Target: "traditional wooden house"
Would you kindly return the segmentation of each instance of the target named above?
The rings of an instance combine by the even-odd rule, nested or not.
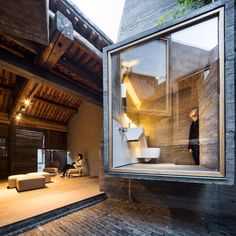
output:
[[[119,41],[116,45],[89,20],[69,1],[58,0],[44,1],[2,1],[0,12],[0,177],[36,171],[40,162],[44,158],[45,165],[57,159],[63,166],[67,155],[75,157],[78,152],[83,154],[89,166],[87,174],[99,177],[100,190],[104,192],[110,197],[165,206],[167,209],[180,208],[235,216],[235,93],[235,6],[232,0],[218,0],[159,25],[158,18],[173,9],[178,9],[178,2],[170,0],[126,0],[119,33]],[[195,127],[195,137],[190,136],[191,124]]]
[[[102,112],[103,94],[102,87],[103,83],[102,60],[102,48],[113,42],[93,24],[78,8],[68,1],[51,1],[1,1],[0,19],[0,107],[0,176],[4,177],[14,174],[24,173],[37,170],[37,149],[44,149],[45,159],[45,166],[51,161],[60,160],[61,164],[60,169],[64,163],[68,152],[73,159],[79,152],[86,156],[91,175],[98,176],[98,162],[99,146],[101,141],[102,123]]]

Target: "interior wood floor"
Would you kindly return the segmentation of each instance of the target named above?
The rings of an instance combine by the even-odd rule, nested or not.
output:
[[[38,215],[60,207],[62,207],[100,194],[99,187],[99,179],[97,178],[84,177],[70,178],[60,178],[60,176],[52,176],[52,182],[46,184],[46,188],[39,189],[26,191],[22,192],[18,192],[15,188],[11,189],[7,189],[7,180],[0,180],[0,227],[6,225]]]

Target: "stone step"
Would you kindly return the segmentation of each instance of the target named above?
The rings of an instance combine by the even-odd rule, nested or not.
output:
[[[65,216],[72,213],[100,202],[106,200],[107,198],[105,193],[101,193],[101,194],[86,199],[81,201],[70,204],[42,214],[33,217],[17,222],[1,227],[0,228],[0,235],[8,236],[19,235],[19,234],[32,229],[41,225],[45,224],[54,220]]]

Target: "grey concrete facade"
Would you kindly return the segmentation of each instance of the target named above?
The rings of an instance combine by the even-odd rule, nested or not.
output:
[[[157,27],[157,19],[163,12],[176,6],[176,1],[164,1],[126,0],[125,6],[121,23],[119,40],[121,41],[116,45],[123,45],[144,35],[152,34],[153,32],[157,32],[169,27],[220,7],[225,7],[225,80],[225,151],[226,159],[226,183],[233,185],[231,186],[208,184],[203,184],[204,181],[195,180],[191,180],[192,183],[177,183],[179,178],[173,178],[173,182],[155,181],[151,181],[152,177],[124,175],[117,174],[116,177],[108,177],[109,173],[103,176],[104,169],[101,169],[101,188],[111,197],[123,199],[129,199],[134,201],[160,204],[171,207],[184,208],[199,211],[197,210],[232,215],[236,215],[236,197],[235,174],[235,78],[235,20],[235,5],[233,0],[218,1],[209,5],[189,13],[182,17],[168,22],[162,25]],[[107,74],[104,72],[104,167],[106,171],[108,168],[107,158],[108,154],[108,109],[107,105],[108,93]],[[107,61],[104,59],[104,71],[106,71]],[[171,180],[166,177],[161,180]],[[112,49],[112,46],[104,50]],[[142,178],[150,180],[141,180]],[[133,181],[132,177],[136,177]]]

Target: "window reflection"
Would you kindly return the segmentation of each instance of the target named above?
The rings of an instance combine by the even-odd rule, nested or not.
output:
[[[126,102],[122,105],[124,105],[123,111],[145,113],[150,113],[154,114],[161,113],[168,113],[168,93],[167,72],[167,46],[168,48],[167,40],[154,40],[138,47],[130,49],[121,53],[120,54],[120,69],[122,89],[123,102],[126,98]],[[159,100],[163,97],[162,101]]]
[[[167,35],[165,37],[153,39],[119,52],[113,53],[111,57],[112,83],[112,109],[113,119],[112,136],[113,140],[112,161],[112,167],[122,170],[141,171],[152,173],[168,174],[172,171],[179,171],[184,175],[195,175],[196,171],[201,172],[203,176],[219,170],[219,58],[218,35],[218,17],[213,18]]]

